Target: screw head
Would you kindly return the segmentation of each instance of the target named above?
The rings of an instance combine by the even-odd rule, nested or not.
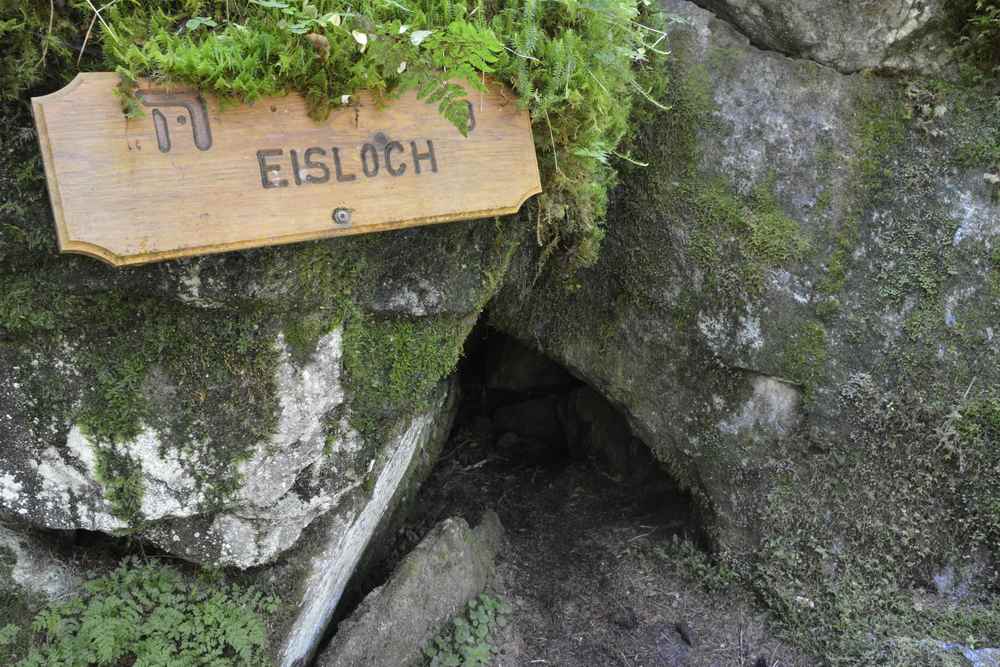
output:
[[[344,208],[338,208],[333,211],[332,218],[336,224],[344,226],[350,225],[351,219],[351,213],[350,209]]]

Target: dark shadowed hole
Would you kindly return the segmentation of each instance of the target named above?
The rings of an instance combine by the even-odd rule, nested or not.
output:
[[[649,575],[647,582],[635,581],[656,566],[658,549],[686,538],[701,542],[693,500],[667,474],[644,443],[633,435],[625,416],[596,391],[554,361],[491,328],[479,324],[470,337],[458,373],[463,395],[453,430],[431,474],[376,547],[369,550],[359,574],[353,580],[338,610],[337,621],[345,619],[367,593],[385,582],[398,562],[442,519],[459,515],[475,526],[488,508],[498,512],[510,544],[501,559],[494,591],[515,603],[514,625],[523,624],[510,664],[528,664],[530,656],[545,656],[550,664],[615,664],[621,651],[644,655],[649,664],[673,664],[683,647],[673,625],[657,611],[673,593],[659,588],[675,584]]]

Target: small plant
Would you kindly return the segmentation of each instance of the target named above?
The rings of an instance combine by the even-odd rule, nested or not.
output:
[[[193,582],[172,568],[131,558],[107,575],[87,582],[80,597],[50,605],[37,615],[30,628],[36,633],[33,649],[16,667],[116,665],[140,665],[144,667],[247,666],[268,664],[266,627],[263,615],[276,612],[278,601],[255,590],[225,585],[206,579]],[[14,641],[17,633],[9,626],[0,630],[0,644]]]
[[[970,62],[984,72],[994,75],[1000,73],[1000,0],[966,0],[959,15],[965,19],[960,40],[961,47]]]
[[[425,664],[431,667],[474,667],[488,665],[496,650],[492,642],[497,629],[506,625],[511,609],[505,602],[486,594],[482,594],[469,602],[463,612],[458,614],[423,649],[426,660]]]
[[[681,539],[674,535],[670,543],[663,545],[656,545],[653,550],[660,558],[675,565],[684,576],[702,586],[707,592],[723,592],[739,584],[739,576],[735,571],[727,567],[725,563],[713,561],[708,554],[688,539]]]
[[[16,649],[21,630],[16,624],[8,624],[0,627],[0,658],[4,658],[8,661],[12,661],[17,658]]]

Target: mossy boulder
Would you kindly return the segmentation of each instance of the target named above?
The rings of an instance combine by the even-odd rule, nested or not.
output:
[[[379,475],[391,432],[426,410],[437,386],[457,361],[466,334],[498,284],[515,244],[516,221],[480,221],[169,262],[140,268],[112,269],[90,258],[58,254],[28,97],[56,90],[75,68],[65,48],[31,60],[35,77],[11,85],[2,98],[0,185],[6,194],[0,214],[0,514],[52,529],[82,529],[138,535],[195,562],[249,567],[271,561],[295,543],[304,528],[321,515],[367,496]],[[73,32],[60,18],[57,28]]]
[[[615,196],[601,260],[571,281],[551,270],[534,280],[538,258],[526,249],[515,258],[504,289],[489,311],[492,323],[565,364],[628,414],[634,431],[699,499],[709,540],[720,558],[739,571],[783,621],[815,653],[873,661],[882,638],[930,635],[957,641],[1000,642],[1000,625],[989,589],[995,580],[997,492],[992,481],[1000,461],[995,405],[1000,381],[996,247],[1000,246],[1000,209],[989,175],[995,172],[1000,118],[987,90],[916,78],[903,81],[837,70],[756,48],[732,26],[689,2],[666,0],[667,11],[686,19],[669,30],[672,58],[665,80],[668,111],[649,110],[631,155],[650,166],[625,170]],[[950,568],[979,573],[974,593],[960,603],[913,602],[914,591],[934,591],[934,577]]]
[[[736,25],[756,46],[815,61],[843,72],[855,72],[865,69],[879,69],[910,72],[935,73],[943,69],[950,61],[951,32],[957,19],[955,5],[962,4],[945,0],[915,1],[909,0],[877,0],[861,3],[840,3],[821,0],[706,0],[699,4]]]
[[[26,291],[6,295],[17,302],[7,313],[0,380],[3,510],[45,528],[136,532],[189,559],[245,567],[267,562],[292,545],[304,527],[352,493],[362,493],[379,455],[384,428],[413,413],[456,362],[466,333],[493,286],[486,273],[502,271],[506,254],[503,228],[487,222],[244,254],[237,257],[205,258],[140,270],[116,271],[90,260],[58,256],[49,249],[32,268],[8,266],[5,278]],[[20,312],[45,315],[41,326],[15,316]]]

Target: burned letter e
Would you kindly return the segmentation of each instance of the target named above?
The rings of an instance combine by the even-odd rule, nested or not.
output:
[[[262,186],[266,189],[288,186],[288,181],[277,176],[281,169],[280,165],[267,163],[267,158],[281,157],[284,152],[280,149],[257,150],[257,158],[259,166]]]

